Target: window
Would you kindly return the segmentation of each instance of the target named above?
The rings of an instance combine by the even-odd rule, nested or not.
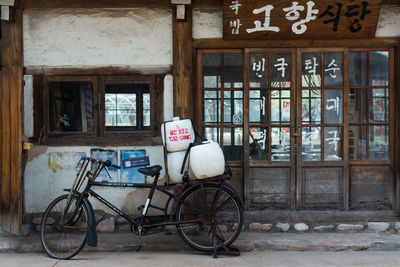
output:
[[[150,126],[150,92],[149,88],[150,84],[148,81],[112,81],[105,83],[105,123],[106,131],[125,131],[144,130],[148,130]]]
[[[77,145],[88,144],[98,145],[109,144],[118,144],[125,145],[144,144],[148,145],[162,143],[153,138],[160,135],[159,130],[160,124],[163,120],[163,75],[133,76],[100,76],[35,76],[35,103],[37,112],[35,122],[36,136],[40,138],[42,143],[53,145],[73,144]]]
[[[234,51],[231,53],[204,53],[201,58],[202,62],[201,104],[203,112],[202,115],[202,133],[208,140],[212,140],[222,145],[226,159],[232,161],[242,161],[243,147],[243,55]]]
[[[390,139],[394,132],[393,121],[393,82],[390,74],[393,70],[393,51],[386,49],[361,49],[340,47],[335,48],[264,49],[227,50],[210,50],[206,49],[198,51],[199,62],[197,92],[199,113],[196,117],[196,123],[201,126],[204,137],[220,143],[228,161],[243,161],[242,153],[246,153],[251,163],[291,162],[300,152],[302,161],[306,164],[322,161],[340,165],[344,160],[373,161],[389,161],[391,153],[390,148]],[[248,148],[247,152],[243,150],[243,140]]]
[[[349,156],[351,160],[389,160],[389,132],[390,128],[389,111],[389,51],[354,51],[349,53],[349,113],[353,115],[350,117],[349,140]]]

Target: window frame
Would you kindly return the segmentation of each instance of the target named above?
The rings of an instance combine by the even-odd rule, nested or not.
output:
[[[166,74],[154,75],[105,75],[99,74],[87,75],[61,74],[57,74],[53,75],[51,73],[44,75],[33,75],[34,101],[34,122],[36,143],[43,145],[57,146],[68,145],[99,145],[103,146],[108,145],[122,145],[126,146],[139,145],[162,145],[160,130],[160,125],[163,120],[163,91],[164,87],[163,80]],[[91,82],[93,85],[93,120],[94,128],[92,132],[49,132],[49,95],[49,82]],[[107,81],[145,81],[149,83],[150,103],[150,127],[131,129],[127,131],[107,131],[105,124],[105,87]]]
[[[147,132],[152,132],[154,135],[155,127],[154,122],[156,121],[155,98],[155,80],[153,75],[134,76],[130,75],[116,76],[111,76],[100,76],[100,90],[99,95],[103,97],[100,98],[100,108],[102,111],[99,115],[100,120],[99,127],[99,133],[101,137],[112,138],[125,137],[129,137],[146,136]],[[105,105],[106,83],[109,81],[149,81],[150,105],[150,126],[145,128],[135,127],[133,131],[107,131],[107,127],[105,125]],[[145,77],[153,77],[149,79]]]

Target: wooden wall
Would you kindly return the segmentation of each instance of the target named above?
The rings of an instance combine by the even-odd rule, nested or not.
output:
[[[2,66],[0,74],[0,108],[0,176],[0,223],[3,229],[18,235],[21,233],[22,195],[22,172],[21,168],[22,164],[22,105],[23,71],[22,48],[22,9],[12,9],[12,17],[10,21],[1,21],[2,30],[1,49]]]

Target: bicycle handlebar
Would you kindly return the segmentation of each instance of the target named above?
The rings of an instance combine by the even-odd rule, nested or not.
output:
[[[120,165],[112,164],[110,160],[108,160],[104,162],[103,161],[88,157],[83,156],[82,155],[81,160],[89,159],[88,160],[101,163],[108,167],[112,167],[114,168],[121,169],[121,166]]]

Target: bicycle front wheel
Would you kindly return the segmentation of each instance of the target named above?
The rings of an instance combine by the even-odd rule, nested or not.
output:
[[[81,200],[79,204],[77,196],[73,196],[67,210],[68,194],[59,197],[50,204],[43,215],[40,231],[40,237],[43,249],[49,257],[59,259],[69,259],[76,255],[84,246],[86,243],[86,231],[89,227],[88,210]]]
[[[183,202],[179,202],[176,209],[175,220],[183,222],[177,226],[177,231],[186,244],[195,249],[206,252],[212,251],[215,247],[220,250],[223,246],[228,246],[236,240],[241,231],[243,223],[243,214],[241,202],[232,189],[216,184],[209,183],[194,187],[184,194],[182,198]]]

